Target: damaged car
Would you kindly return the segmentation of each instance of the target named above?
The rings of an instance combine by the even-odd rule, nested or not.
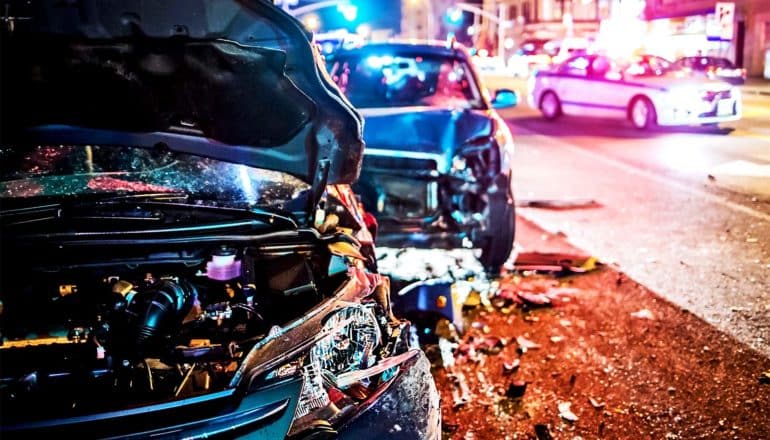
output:
[[[0,433],[4,439],[63,435],[69,438],[349,438],[378,437],[439,439],[441,410],[426,356],[408,342],[409,323],[394,317],[389,302],[389,278],[378,274],[371,236],[350,186],[358,177],[363,150],[361,118],[326,75],[307,32],[289,15],[265,1],[47,1],[3,1],[2,46],[2,138],[0,142],[0,224],[1,228],[0,329]]]
[[[376,217],[379,225],[378,243],[386,246],[451,247],[473,247],[487,272],[495,275],[511,253],[515,232],[515,222],[511,172],[513,141],[509,128],[495,110],[516,105],[518,98],[514,91],[500,89],[491,98],[479,80],[466,49],[457,43],[403,42],[386,42],[341,49],[327,58],[327,67],[333,80],[365,117],[364,136],[366,147],[361,177],[354,187],[366,209]]]

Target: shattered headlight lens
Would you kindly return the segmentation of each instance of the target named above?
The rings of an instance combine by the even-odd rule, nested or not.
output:
[[[380,345],[382,338],[381,331],[374,314],[370,309],[362,305],[352,305],[334,312],[325,322],[323,330],[332,332],[318,343],[310,351],[311,362],[316,364],[322,369],[335,375],[354,370],[370,368],[375,362],[375,349]]]

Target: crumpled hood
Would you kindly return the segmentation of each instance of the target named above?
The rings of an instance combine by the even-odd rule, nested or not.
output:
[[[473,139],[490,135],[492,122],[487,110],[474,110],[444,109],[432,107],[398,107],[396,108],[373,108],[360,110],[365,119],[364,134],[367,150],[395,150],[433,154],[443,157],[444,168],[438,171],[446,172],[451,164],[452,157],[460,146]]]
[[[4,145],[35,144],[121,145],[154,148],[158,147],[290,173],[312,183],[320,164],[328,160],[328,183],[352,183],[358,176],[362,154],[361,118],[328,77],[307,34],[296,20],[269,2],[257,0],[171,0],[162,2],[128,1],[62,2],[58,0],[10,1],[4,13],[15,21],[2,27],[2,119],[0,143]]]

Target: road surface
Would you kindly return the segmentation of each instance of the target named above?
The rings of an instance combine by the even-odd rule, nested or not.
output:
[[[564,233],[573,244],[618,266],[632,278],[650,288],[667,300],[688,310],[770,358],[770,96],[744,95],[744,119],[714,128],[668,128],[645,132],[638,131],[625,122],[572,117],[564,117],[554,122],[545,122],[536,110],[528,107],[524,99],[524,81],[507,78],[485,78],[489,89],[506,87],[518,90],[522,98],[518,108],[501,112],[513,130],[516,143],[514,171],[516,198],[520,201],[549,199],[564,200],[595,200],[599,206],[584,209],[554,210],[521,207],[517,212],[552,233]]]

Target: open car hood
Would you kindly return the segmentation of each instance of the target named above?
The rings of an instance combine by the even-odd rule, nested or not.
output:
[[[88,1],[7,1],[0,54],[3,108],[0,144],[5,145],[116,145],[161,148],[290,173],[310,183],[328,163],[328,183],[351,183],[358,177],[363,147],[361,118],[326,75],[320,56],[298,21],[268,2],[253,0]]]

